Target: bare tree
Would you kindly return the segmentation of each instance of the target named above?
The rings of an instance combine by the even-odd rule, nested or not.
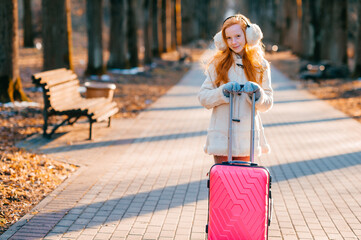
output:
[[[32,15],[31,4],[31,0],[23,0],[24,12],[23,20],[24,38],[24,47],[34,47],[34,36],[32,26]]]
[[[163,46],[162,52],[167,52],[168,44],[168,39],[167,35],[170,36],[167,33],[167,1],[170,1],[168,0],[162,0],[161,12],[162,18],[161,24],[162,28]]]
[[[311,10],[317,8],[321,10],[314,24],[315,32],[316,33],[315,40],[315,60],[321,59],[322,60],[330,60],[333,64],[340,65],[347,65],[347,1],[339,0],[319,0],[315,2],[319,4],[318,6],[311,6]],[[311,4],[315,4],[312,0],[308,0]]]
[[[68,68],[73,69],[72,58],[72,34],[71,23],[70,0],[59,0],[55,1],[51,0],[42,0],[42,13],[43,27],[42,31],[44,64],[44,70],[47,70],[64,67]]]
[[[320,9],[321,11],[321,16],[322,16],[320,20],[321,27],[320,34],[320,42],[322,43],[320,47],[320,58],[324,60],[330,59],[330,52],[329,50],[331,46],[331,42],[330,40],[333,36],[334,35],[333,30],[333,28],[331,27],[333,19],[333,0],[321,0],[321,4],[322,8]]]
[[[152,21],[154,20],[152,15],[153,13],[153,7],[154,1],[150,0],[144,0],[144,9],[143,7],[144,13],[144,25],[143,23],[144,31],[144,46],[145,50],[144,55],[144,64],[151,64],[152,60],[152,48],[151,50],[153,38],[152,33],[153,35],[152,26],[153,28],[153,23]]]
[[[19,47],[18,24],[18,0],[8,0],[6,1],[0,1],[0,102],[7,102],[17,100],[24,101],[28,99],[22,89],[21,79],[20,79],[18,62],[19,58]]]
[[[353,76],[356,77],[357,77],[361,76],[361,1],[357,1],[357,37],[355,45],[355,67],[353,72]]]
[[[169,0],[170,5],[169,8],[169,12],[168,16],[170,19],[169,18],[170,26],[168,30],[169,32],[170,30],[170,50],[174,50],[176,47],[176,23],[175,6],[175,0]]]
[[[108,63],[107,64],[108,68],[127,68],[126,49],[126,4],[125,0],[111,0],[110,3],[111,4],[110,9],[110,37],[109,50],[110,54]]]
[[[139,63],[138,54],[138,49],[137,45],[138,41],[137,32],[138,28],[137,27],[135,10],[136,6],[135,5],[136,1],[132,0],[127,0],[127,8],[128,6],[126,17],[127,15],[127,38],[128,42],[127,42],[129,57],[129,67],[137,67]]]
[[[319,11],[323,2],[319,0],[303,0],[302,3],[302,21],[300,38],[299,43],[301,46],[299,54],[305,58],[314,61],[321,61],[321,46],[322,44],[321,39],[322,29],[329,26],[325,25],[324,27],[322,23],[324,17],[327,13]],[[330,2],[326,3],[330,5]]]
[[[102,20],[103,16],[102,11],[102,0],[87,0],[86,5],[87,28],[88,38],[88,63],[86,73],[89,74],[102,74],[106,71],[103,65],[103,57],[102,34]]]
[[[181,10],[182,18],[182,34],[184,42],[189,42],[199,37],[199,27],[198,20],[199,16],[198,11],[199,7],[198,2],[191,0],[183,0],[182,2],[182,6],[183,6]]]
[[[227,5],[227,1],[221,0],[213,0],[208,2],[207,7],[207,27],[208,37],[213,37],[220,29],[222,25],[223,19],[224,21],[226,11],[228,6]],[[238,1],[236,6],[240,6],[243,5],[239,2]],[[249,6],[250,2],[247,5]]]
[[[198,9],[197,19],[199,27],[199,37],[204,38],[206,38],[208,34],[207,35],[207,30],[208,12],[208,0],[200,0],[199,2],[198,0],[198,5],[199,5],[197,9]]]
[[[176,27],[176,42],[178,46],[182,45],[182,16],[181,11],[182,7],[181,4],[181,0],[175,0],[175,9]]]
[[[153,36],[154,36],[153,40],[154,45],[153,46],[153,55],[159,57],[161,53],[162,53],[164,48],[163,31],[163,0],[157,0],[157,5],[153,11],[154,12],[156,12],[157,13],[153,15],[155,20],[153,26],[154,26],[153,30],[154,32]]]
[[[191,24],[191,8],[188,6],[190,5],[189,0],[182,0],[182,6],[181,10],[182,20],[182,32],[183,42],[189,42],[191,37],[190,38],[191,31],[192,33]]]
[[[330,26],[333,30],[333,36],[335,36],[328,40],[332,41],[331,42],[331,46],[329,50],[330,52],[330,59],[334,64],[341,65],[347,65],[347,1],[341,0],[333,0],[333,16],[332,25]]]
[[[299,44],[301,44],[301,48],[300,55],[305,58],[311,60],[312,60],[314,52],[315,46],[315,40],[314,42],[315,37],[314,37],[316,33],[315,34],[314,21],[312,11],[312,1],[314,0],[303,0],[302,3],[302,17],[301,34]]]
[[[304,0],[294,0],[290,1],[288,0],[284,0],[283,3],[284,10],[285,14],[284,18],[285,22],[283,30],[284,32],[283,44],[286,46],[290,47],[293,51],[297,52],[301,52],[299,50],[300,43],[299,39],[301,28],[300,24],[302,20],[302,9]]]
[[[161,26],[160,24],[161,20],[160,15],[159,4],[161,4],[161,0],[152,0],[152,5],[151,3],[152,11],[152,44],[151,49],[152,47],[152,55],[155,57],[159,57],[160,55],[160,48],[162,43],[161,40],[162,40],[160,28],[159,26]]]

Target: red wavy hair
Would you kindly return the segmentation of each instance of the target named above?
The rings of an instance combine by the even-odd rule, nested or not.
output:
[[[228,45],[225,34],[225,30],[229,27],[235,24],[240,25],[246,37],[246,31],[247,25],[244,21],[250,22],[246,17],[240,14],[238,14],[230,18],[225,21],[222,27],[222,36],[224,41],[227,45],[227,49],[223,51],[220,51],[215,55],[210,63],[214,63],[217,76],[215,80],[215,83],[218,88],[222,84],[229,82],[228,73],[229,70],[234,63],[234,60],[232,55],[233,51],[228,47]],[[244,67],[244,71],[248,81],[255,82],[262,85],[263,74],[266,68],[262,63],[264,55],[264,48],[263,44],[260,40],[256,46],[249,46],[246,41],[244,48],[244,52],[242,58],[243,65]]]

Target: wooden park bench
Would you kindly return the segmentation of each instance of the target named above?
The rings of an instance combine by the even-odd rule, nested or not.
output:
[[[89,127],[89,139],[92,139],[92,123],[108,120],[108,127],[110,127],[111,116],[117,113],[119,110],[116,103],[104,97],[94,98],[84,98],[80,95],[79,88],[79,81],[77,76],[73,71],[62,68],[54,70],[37,73],[32,76],[33,83],[36,85],[41,87],[43,91],[44,107],[43,114],[44,118],[43,135],[50,138],[53,133],[61,126],[65,124],[74,124],[80,117],[85,116],[88,118],[90,126]],[[53,127],[52,131],[48,134],[48,118],[54,115],[63,115],[67,118]]]

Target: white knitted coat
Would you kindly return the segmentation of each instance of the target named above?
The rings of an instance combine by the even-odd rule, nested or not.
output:
[[[199,91],[198,98],[202,106],[208,109],[212,109],[212,114],[208,131],[206,143],[204,147],[205,152],[211,155],[227,156],[228,152],[228,136],[229,114],[229,98],[225,97],[222,92],[223,85],[218,87],[214,84],[216,77],[215,67],[211,63],[206,72],[206,78]],[[234,103],[234,118],[240,119],[240,122],[233,122],[232,153],[233,156],[250,156],[250,140],[251,118],[251,100],[247,94],[244,93],[239,96],[235,94]],[[263,153],[269,153],[270,149],[265,137],[263,127],[259,113],[268,111],[273,106],[273,92],[271,84],[270,64],[264,59],[262,64],[268,68],[264,73],[261,89],[261,96],[256,102],[255,137],[255,156],[259,156]],[[235,65],[230,68],[228,75],[230,81],[235,81],[243,85],[248,81],[242,67],[236,65],[237,63],[242,65],[242,59],[237,58],[234,53]]]

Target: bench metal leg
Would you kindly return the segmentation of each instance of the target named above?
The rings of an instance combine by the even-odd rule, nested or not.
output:
[[[48,124],[48,115],[46,110],[44,110],[43,113],[44,124],[43,127],[43,136],[48,138],[49,136],[47,132]]]
[[[109,117],[108,122],[108,127],[112,126],[111,125],[111,117]]]
[[[47,132],[48,125],[47,120],[44,119],[44,134],[43,132],[44,137],[51,138],[51,137],[55,132],[58,128],[66,123],[69,123],[69,120],[72,118],[70,117],[67,118],[60,123],[54,126],[51,131],[52,132],[48,133]]]
[[[91,119],[92,118],[88,116],[89,122],[89,136],[88,140],[92,140],[92,128],[93,120]]]
[[[78,115],[80,116],[76,116],[74,120],[70,121],[71,120],[69,117],[68,124],[71,125],[72,125],[82,116]]]

